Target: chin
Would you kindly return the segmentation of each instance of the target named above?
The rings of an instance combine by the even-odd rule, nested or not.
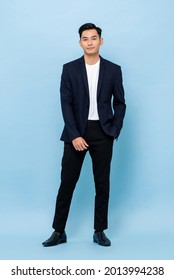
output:
[[[87,51],[86,54],[89,55],[95,55],[97,53],[93,51]]]

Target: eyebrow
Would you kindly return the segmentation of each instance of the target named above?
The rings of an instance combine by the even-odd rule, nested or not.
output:
[[[90,38],[90,37],[84,36],[82,36],[82,39],[86,39]],[[94,36],[91,36],[91,38],[97,38],[99,36],[96,35],[92,35]]]

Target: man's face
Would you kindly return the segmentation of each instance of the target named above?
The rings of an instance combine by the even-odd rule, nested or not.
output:
[[[79,40],[80,45],[83,49],[85,54],[88,55],[94,55],[99,53],[100,46],[103,44],[103,39],[99,38],[99,36],[96,30],[94,29],[89,29],[91,30],[86,30],[82,32],[82,35],[80,41]]]

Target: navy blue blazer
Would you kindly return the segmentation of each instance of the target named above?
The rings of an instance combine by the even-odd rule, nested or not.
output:
[[[89,107],[89,93],[86,69],[85,65],[84,56],[80,58],[63,65],[63,68],[60,87],[62,112],[65,125],[60,139],[65,142],[69,142],[78,137],[83,137],[86,129],[88,119]],[[100,66],[97,93],[97,100],[99,119],[101,126],[106,134],[111,136],[114,138],[118,138],[122,127],[126,108],[124,96],[124,91],[122,81],[122,75],[120,66],[100,57]]]

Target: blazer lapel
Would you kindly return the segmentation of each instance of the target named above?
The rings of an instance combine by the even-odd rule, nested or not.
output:
[[[99,77],[98,82],[97,93],[97,97],[99,97],[100,92],[104,76],[104,67],[105,69],[104,64],[104,60],[101,56],[100,58],[100,62]]]
[[[81,69],[82,78],[85,86],[86,92],[88,95],[89,97],[89,90],[88,85],[87,74],[85,64],[84,57],[81,57],[80,60],[81,66],[80,71]]]

